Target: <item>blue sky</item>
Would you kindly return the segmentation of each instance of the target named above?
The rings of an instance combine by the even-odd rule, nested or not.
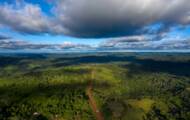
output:
[[[148,50],[152,51],[165,50],[170,51],[177,50],[190,51],[190,5],[188,4],[189,0],[177,0],[173,1],[157,0],[153,1],[147,0],[138,0],[134,1],[128,0],[95,0],[91,1],[87,0],[32,0],[0,0],[0,52],[13,51],[34,51],[38,52],[49,51],[61,52],[68,51],[123,51],[129,51],[133,50],[140,51]]]

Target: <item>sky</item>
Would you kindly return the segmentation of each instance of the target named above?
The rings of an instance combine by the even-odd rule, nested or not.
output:
[[[189,0],[0,0],[0,52],[88,52],[131,51],[177,51],[190,52],[190,7]]]

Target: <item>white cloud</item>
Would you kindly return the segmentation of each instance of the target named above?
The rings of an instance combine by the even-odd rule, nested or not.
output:
[[[10,28],[18,32],[32,34],[50,33],[51,34],[63,34],[64,32],[64,28],[60,27],[58,22],[57,24],[55,19],[54,21],[54,18],[51,18],[44,13],[42,12],[41,8],[37,5],[35,5],[23,2],[22,4],[18,4],[18,1],[17,4],[6,4],[0,5],[0,22],[1,26],[9,27]]]

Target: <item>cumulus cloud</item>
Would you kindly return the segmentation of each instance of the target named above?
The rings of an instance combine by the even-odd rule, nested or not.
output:
[[[92,46],[84,44],[78,44],[70,42],[64,42],[64,43],[59,45],[59,47],[62,51],[64,49],[73,50],[88,50],[92,49]]]
[[[4,4],[0,5],[0,24],[8,27],[14,30],[22,33],[35,34],[42,34],[42,33],[66,35],[78,37],[90,38],[113,37],[129,36],[134,35],[144,34],[144,27],[152,25],[159,23],[163,23],[162,24],[161,30],[166,30],[173,26],[178,25],[190,25],[190,7],[189,0],[130,0],[58,0],[54,2],[52,10],[52,16],[48,15],[42,11],[38,5],[31,4],[24,2],[21,4]]]
[[[46,19],[42,15],[40,8],[37,6],[32,5],[28,4],[20,8],[14,8],[14,6],[12,5],[5,5],[0,7],[0,19],[1,17],[0,23],[9,27],[17,31],[22,32],[32,33],[45,32],[47,32],[43,30],[47,30],[47,23]]]
[[[102,51],[108,51],[113,50],[111,51],[124,50],[189,50],[190,48],[190,38],[183,38],[179,36],[171,37],[164,37],[158,40],[154,40],[154,37],[156,36],[147,36],[143,35],[145,36],[135,36],[125,37],[110,39],[112,40],[108,39],[107,40],[99,44],[97,50]]]
[[[8,39],[10,40],[1,40],[0,43],[0,49],[7,49],[16,50],[23,49],[21,50],[30,49],[38,49],[36,50],[43,49],[49,49],[55,47],[47,44],[34,44],[26,41],[18,40],[12,40]]]
[[[57,34],[63,34],[64,32],[64,28],[60,27],[58,23],[54,19],[49,17],[44,13],[42,12],[41,8],[37,5],[30,4],[25,2],[21,2],[20,5],[17,1],[17,4],[4,4],[0,5],[0,22],[1,26],[9,27],[10,28],[18,32],[30,34],[40,34],[44,33]]]
[[[190,48],[190,38],[184,39],[178,38],[174,38],[172,39],[163,39],[159,41],[155,41],[144,39],[144,40],[129,42],[118,39],[113,41],[112,40],[108,40],[100,44],[98,48],[96,48],[102,51],[106,51],[113,50],[117,51],[118,50],[189,50]]]
[[[116,38],[113,40],[108,39],[108,40],[96,46],[89,45],[85,44],[80,44],[69,42],[64,42],[61,44],[41,44],[33,43],[22,40],[18,40],[8,39],[0,40],[0,50],[38,50],[36,51],[45,50],[57,51],[61,52],[76,51],[80,52],[83,51],[90,52],[88,51],[96,52],[109,51],[128,50],[189,50],[190,48],[190,39],[179,39],[167,40],[153,41],[142,36],[132,36],[130,37],[126,37],[124,40],[123,38],[121,39]],[[137,40],[134,39],[136,38]]]
[[[178,39],[180,40],[176,40],[166,41],[160,44],[156,45],[155,45],[154,49],[171,50],[178,50],[182,49],[185,50],[189,50],[190,48],[190,39],[182,40]]]
[[[0,41],[0,49],[13,50],[44,50],[61,51],[75,51],[90,50],[91,48],[91,46],[90,45],[80,44],[73,43],[69,42],[65,42],[61,44],[41,44],[33,43],[22,40],[15,40],[9,39],[5,39]]]
[[[140,42],[148,41],[152,41],[152,38],[150,36],[142,35],[136,36],[138,35],[134,36],[128,36],[122,37],[112,38],[108,39],[100,44],[101,47],[111,47],[120,46],[122,44],[126,44]]]

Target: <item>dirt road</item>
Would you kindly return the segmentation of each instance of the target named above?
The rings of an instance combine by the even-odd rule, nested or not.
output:
[[[92,77],[91,81],[90,81],[88,86],[86,90],[87,95],[89,99],[89,103],[96,117],[96,120],[104,120],[103,116],[101,112],[98,108],[95,100],[93,96],[93,91],[92,90],[93,88],[92,81],[94,77],[94,73],[92,71]]]
[[[104,120],[102,115],[99,109],[98,109],[95,101],[92,94],[92,87],[90,84],[87,89],[87,93],[89,100],[90,105],[95,115],[97,120]]]

